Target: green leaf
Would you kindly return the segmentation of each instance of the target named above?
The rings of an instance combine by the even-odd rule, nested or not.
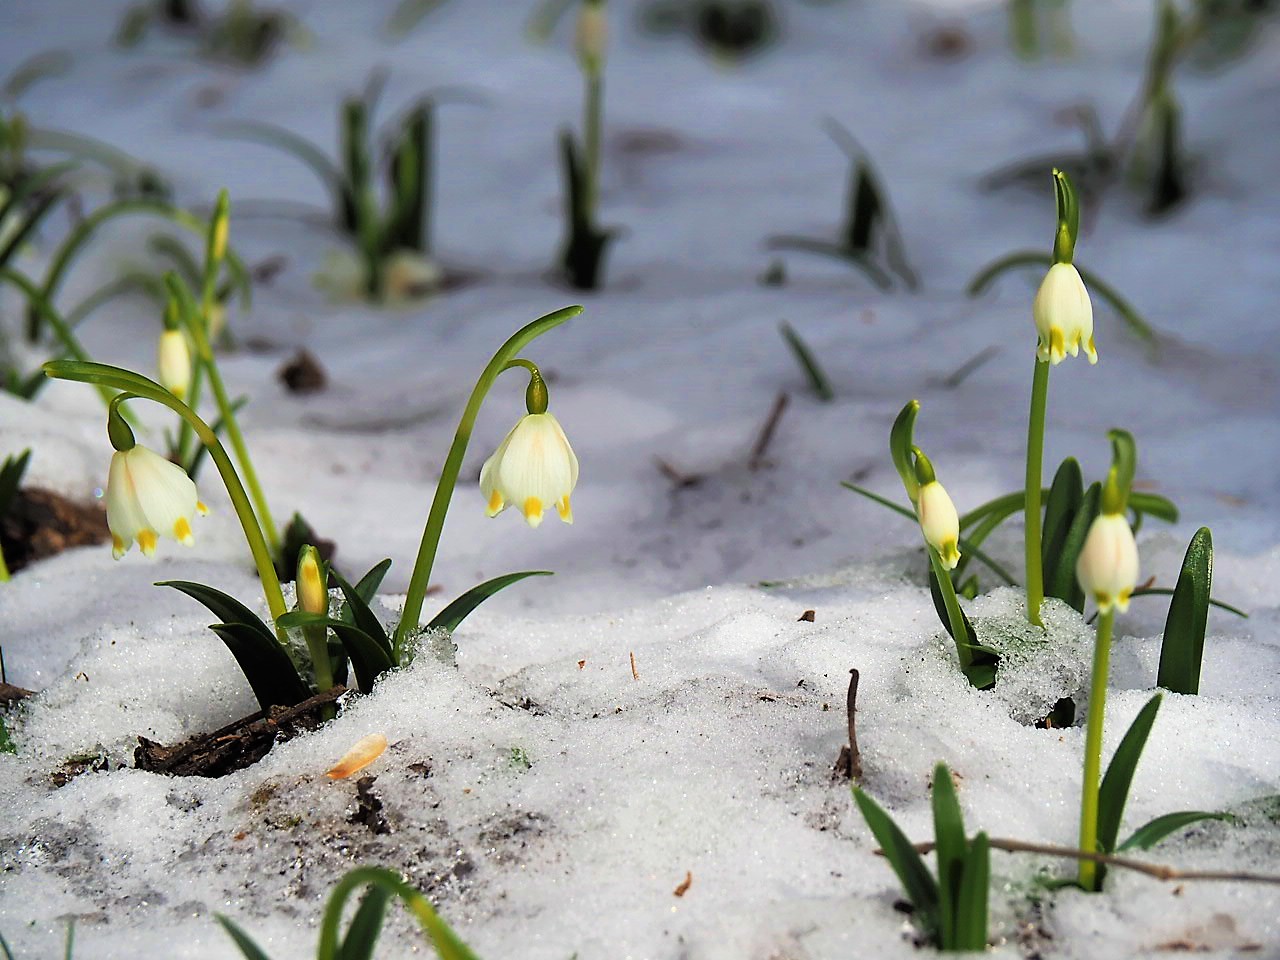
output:
[[[431,169],[430,162],[433,105],[430,100],[423,100],[413,108],[403,122],[390,163],[391,211],[384,237],[384,253],[390,253],[396,248],[416,250],[426,255],[430,253],[430,234],[429,229]]]
[[[933,771],[932,806],[934,825],[938,896],[939,942],[945,946],[956,943],[957,917],[956,909],[961,892],[968,844],[965,835],[962,815],[949,770],[944,763],[938,763]]]
[[[1148,515],[1169,523],[1176,523],[1179,518],[1179,511],[1175,504],[1163,496],[1146,492],[1130,491],[1128,507],[1138,515]]]
[[[1109,764],[1100,786],[1098,802],[1097,841],[1099,849],[1105,852],[1114,852],[1124,808],[1135,770],[1155,720],[1162,698],[1160,694],[1155,694],[1139,712],[1121,741]]]
[[[385,645],[386,637],[377,638],[371,636],[359,627],[340,619],[328,617],[303,611],[291,611],[277,619],[277,625],[288,628],[324,625],[332,629],[350,658],[361,692],[369,692],[379,677],[394,667],[392,655]]]
[[[902,885],[907,898],[914,906],[916,919],[927,936],[934,938],[938,931],[939,899],[938,886],[919,854],[889,815],[873,800],[859,788],[854,787],[852,792],[859,809]]]
[[[310,168],[333,195],[335,202],[339,200],[344,186],[343,175],[335,163],[318,148],[304,138],[284,128],[271,124],[254,121],[238,121],[221,125],[219,129],[223,134],[236,138],[266,144],[290,154]]]
[[[379,644],[389,659],[392,657],[392,645],[381,623],[370,608],[368,602],[336,571],[330,568],[329,573],[330,579],[337,583],[345,598],[347,607],[351,612],[351,622],[361,631]]]
[[[890,433],[890,449],[892,460],[913,505],[916,503],[919,484],[916,478],[912,453],[914,424],[920,408],[919,401],[913,399],[904,406],[895,420]]]
[[[1212,581],[1213,551],[1211,532],[1208,527],[1201,527],[1193,536],[1187,549],[1170,605],[1164,630],[1157,681],[1158,685],[1177,693],[1198,694]],[[0,514],[3,514],[3,499],[0,497]]]
[[[428,624],[428,628],[441,628],[452,633],[463,620],[477,607],[489,597],[508,586],[528,577],[553,575],[551,571],[523,571],[494,578],[472,588],[456,599],[437,614]]]
[[[17,750],[8,732],[3,716],[0,716],[0,754],[16,754]]]
[[[274,704],[288,706],[305,700],[311,693],[278,639],[259,617],[236,599],[211,587],[187,581],[166,581],[155,584],[174,588],[200,602],[223,622],[211,625],[210,629],[224,642],[235,657],[263,710]]]
[[[1101,495],[1101,485],[1095,482],[1088,488],[1063,540],[1053,567],[1046,568],[1044,583],[1045,595],[1062,599],[1079,612],[1083,612],[1085,600],[1083,589],[1079,586],[1076,576],[1076,565],[1090,526],[1098,514]]]
[[[1113,429],[1108,431],[1108,437],[1111,441],[1113,453],[1112,466],[1122,499],[1121,506],[1127,505],[1136,469],[1136,444],[1131,434],[1123,429]]]
[[[229,918],[221,914],[215,914],[215,918],[235,943],[247,960],[270,960],[269,956],[257,945],[247,933]]]
[[[1238,818],[1229,813],[1221,812],[1183,811],[1164,815],[1156,818],[1141,827],[1116,848],[1116,852],[1120,853],[1130,850],[1147,850],[1172,834],[1191,824],[1207,820],[1218,820],[1237,823]]]
[[[358,596],[368,604],[372,602],[382,582],[392,563],[391,559],[387,558],[374,565],[357,583],[354,588]],[[347,611],[347,607],[344,603],[343,611]],[[343,619],[347,619],[344,615]]]
[[[375,946],[379,937],[392,894],[391,890],[379,885],[374,885],[369,888],[350,923],[339,949],[341,960],[372,960]]]
[[[235,658],[263,711],[274,705],[291,706],[307,699],[313,693],[299,676],[293,662],[273,637],[266,641],[254,625],[240,623],[211,624],[209,629],[223,641]]]
[[[1082,474],[1078,461],[1070,457],[1063,461],[1056,473],[1045,503],[1042,533],[1042,569],[1054,569],[1057,565],[1057,560],[1070,529],[1071,524],[1084,499],[1084,487]]]
[[[953,940],[949,947],[955,950],[983,951],[987,942],[989,874],[989,841],[986,832],[979,832],[970,845],[964,866],[955,907],[955,924]]]
[[[834,399],[835,394],[830,382],[813,353],[792,326],[784,321],[779,326],[780,332],[807,376],[811,388],[822,402],[828,402]]]
[[[6,514],[18,490],[23,475],[31,457],[31,450],[28,448],[16,456],[7,456],[0,468],[0,519]]]

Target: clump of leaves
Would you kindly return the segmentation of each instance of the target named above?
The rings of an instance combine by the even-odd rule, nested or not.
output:
[[[288,38],[300,40],[306,35],[296,19],[283,9],[256,7],[251,0],[231,0],[223,12],[212,16],[195,0],[148,0],[128,8],[121,21],[115,38],[118,45],[129,48],[139,45],[154,26],[170,34],[192,39],[206,57],[254,68],[269,59]]]
[[[987,834],[979,832],[971,841],[966,837],[962,815],[951,774],[945,763],[938,763],[933,772],[932,801],[935,837],[936,875],[931,874],[923,859],[890,816],[860,788],[853,787],[853,797],[913,907],[912,918],[926,940],[944,951],[984,950],[986,946],[988,917],[989,845]]]
[[[845,219],[838,238],[834,241],[799,236],[785,235],[769,238],[769,249],[806,252],[837,258],[859,269],[879,290],[891,290],[900,285],[907,290],[916,290],[919,284],[917,276],[907,260],[903,238],[879,175],[869,156],[848,130],[829,118],[824,127],[850,160],[850,174],[845,206]]]
[[[782,28],[780,15],[776,5],[768,0],[652,0],[640,11],[640,23],[645,30],[656,35],[685,34],[716,59],[732,62],[742,60],[761,53],[779,40]]]

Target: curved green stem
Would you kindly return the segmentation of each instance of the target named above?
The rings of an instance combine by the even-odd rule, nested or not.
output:
[[[226,391],[204,328],[206,312],[188,324],[201,362],[193,370],[191,390],[194,398],[197,387],[196,373],[202,368],[206,371],[228,438],[234,450],[272,555],[278,555],[280,548],[280,537],[252,462],[232,404]],[[205,288],[205,303],[211,302],[211,284],[207,280]]]
[[[962,671],[966,671],[972,665],[973,655],[970,649],[970,642],[963,616],[949,571],[943,565],[937,550],[931,545],[927,545],[931,565],[942,594],[957,652],[958,659]]]
[[[1097,274],[1075,263],[1078,272],[1088,287],[1104,299],[1138,337],[1153,345],[1157,339],[1155,330],[1115,288],[1101,279]],[[966,287],[966,294],[971,297],[980,295],[1001,274],[1011,269],[1028,266],[1051,266],[1054,262],[1054,255],[1033,251],[1020,251],[1002,257],[980,270]]]
[[[1041,478],[1050,363],[1036,359],[1033,380],[1028,432],[1025,489],[1025,552],[1027,615],[1030,623],[1041,627],[1040,610],[1043,599],[1043,581],[1041,547]]]
[[[475,421],[484,399],[497,377],[527,344],[539,336],[582,312],[582,306],[570,306],[535,320],[511,336],[493,356],[479,378],[467,402],[441,473],[423,533],[406,596],[402,615],[395,632],[394,653],[397,661],[409,633],[417,628],[444,522]]]
[[[272,557],[248,496],[229,456],[212,428],[188,406],[157,383],[143,376],[105,364],[74,361],[55,361],[44,364],[46,375],[54,378],[106,385],[120,391],[167,406],[191,425],[196,434],[205,445],[221,476],[248,543],[272,618],[277,619],[285,614],[286,607]]]
[[[342,948],[339,938],[339,927],[347,900],[361,887],[366,885],[379,887],[399,897],[413,914],[427,934],[440,957],[450,960],[479,960],[440,917],[426,898],[398,875],[384,868],[362,867],[351,871],[334,888],[324,914],[316,960],[340,960]],[[368,944],[367,955],[372,956],[372,944]],[[365,944],[352,944],[361,950]]]
[[[1079,850],[1090,853],[1097,852],[1097,835],[1104,711],[1114,616],[1113,610],[1100,615],[1097,627],[1084,753]],[[1097,888],[1097,863],[1084,859],[1080,864],[1078,879],[1081,886],[1089,892]]]

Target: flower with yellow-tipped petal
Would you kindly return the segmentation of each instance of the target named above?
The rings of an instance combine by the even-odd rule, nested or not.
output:
[[[480,477],[480,489],[487,502],[487,513],[491,518],[512,504],[520,509],[530,526],[537,527],[542,521],[544,509],[554,505],[562,521],[573,523],[570,497],[578,478],[578,461],[561,426],[551,413],[528,413],[519,421],[483,466]]]
[[[160,383],[179,399],[184,399],[190,384],[192,372],[192,360],[186,337],[180,330],[165,330],[160,337],[157,354],[157,364]]]
[[[181,468],[140,444],[136,444],[129,449],[115,452],[111,460],[105,497],[108,525],[112,535],[113,555],[119,560],[136,539],[143,554],[152,556],[160,536],[167,536],[189,547],[194,541],[190,522],[196,513],[206,514],[207,508],[199,501],[195,484]]]
[[[938,481],[934,480],[921,485],[918,492],[917,515],[925,539],[937,552],[944,567],[949,570],[956,568],[961,556],[958,546],[959,532],[959,521],[956,509],[949,495]]]
[[[1071,263],[1055,263],[1049,269],[1035,297],[1033,304],[1033,315],[1039,338],[1037,352],[1038,360],[1059,364],[1068,353],[1074,358],[1082,347],[1091,365],[1097,363],[1097,353],[1095,348],[1093,315],[1090,297],[1078,270]]]
[[[1086,594],[1094,599],[1100,612],[1107,613],[1114,607],[1127,612],[1130,597],[1138,582],[1139,560],[1137,548],[1130,524],[1122,514],[1103,512],[1093,521],[1081,551],[1076,568],[1077,577]]]

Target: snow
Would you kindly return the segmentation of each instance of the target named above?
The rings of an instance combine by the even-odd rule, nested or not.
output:
[[[1045,654],[1014,664],[990,694],[967,686],[929,600],[916,527],[838,486],[847,478],[902,501],[887,450],[888,427],[906,399],[922,400],[916,435],[961,511],[1020,485],[1034,338],[1029,309],[1035,274],[1009,276],[977,301],[960,292],[978,267],[1013,248],[1047,249],[1052,230],[1050,190],[981,192],[985,172],[1076,138],[1054,118],[1062,106],[1091,101],[1111,131],[1141,79],[1151,18],[1147,4],[1074,3],[1077,57],[1026,65],[1008,53],[1000,5],[789,4],[781,44],[736,68],[713,64],[686,43],[640,35],[633,4],[618,2],[608,79],[602,220],[623,226],[602,292],[580,295],[545,282],[560,232],[554,131],[578,120],[580,84],[563,35],[541,49],[521,35],[528,6],[447,4],[398,44],[378,32],[386,11],[367,3],[297,7],[313,38],[253,73],[206,65],[159,37],[130,54],[106,46],[121,7],[66,1],[4,9],[4,63],[54,45],[74,53],[74,70],[31,89],[21,104],[39,123],[98,136],[160,167],[193,207],[230,188],[233,243],[250,262],[283,252],[286,270],[230,321],[247,348],[221,360],[231,393],[251,396],[242,423],[277,517],[301,510],[352,572],[392,556],[384,614],[399,607],[436,477],[473,379],[505,336],[534,317],[578,300],[587,310],[525,351],[548,374],[552,406],[583,464],[572,525],[485,519],[474,477],[523,409],[521,378],[501,379],[482,412],[443,539],[429,611],[484,578],[519,569],[555,570],[494,597],[458,630],[456,668],[423,655],[316,732],[277,746],[257,765],[218,780],[172,779],[130,769],[138,735],[169,743],[252,712],[255,702],[201,607],[155,580],[205,581],[266,612],[231,506],[206,465],[195,547],[111,561],[109,548],[75,550],[19,573],[0,593],[0,634],[10,681],[41,691],[12,727],[19,754],[0,757],[0,930],[20,957],[54,955],[71,916],[83,957],[234,958],[213,913],[233,916],[278,960],[310,955],[326,891],[353,865],[402,869],[483,957],[718,960],[914,955],[896,881],[831,766],[844,740],[847,671],[859,669],[864,786],[917,841],[930,838],[928,779],[940,759],[956,772],[968,828],[1035,842],[1075,843],[1083,729],[1038,730],[1027,722],[1068,693],[1084,704],[1091,634],[1072,610],[1050,606]],[[1068,360],[1052,374],[1046,470],[1070,453],[1093,479],[1108,465],[1107,428],[1123,425],[1138,438],[1138,482],[1180,505],[1176,526],[1147,521],[1139,538],[1144,574],[1171,586],[1189,536],[1203,523],[1215,533],[1215,595],[1250,611],[1248,621],[1212,612],[1201,696],[1165,695],[1125,812],[1128,829],[1175,809],[1229,810],[1244,822],[1191,827],[1147,855],[1184,868],[1280,872],[1280,693],[1278,340],[1276,80],[1280,41],[1272,25],[1250,58],[1218,74],[1179,73],[1189,143],[1199,162],[1194,200],[1163,221],[1148,222],[1121,191],[1087,215],[1077,257],[1128,296],[1164,335],[1154,355],[1098,306],[1099,366]],[[426,90],[462,86],[480,100],[440,108],[437,245],[445,264],[479,273],[479,281],[423,305],[387,311],[325,301],[310,279],[339,241],[311,223],[262,216],[264,200],[322,205],[320,186],[290,159],[219,135],[227,120],[271,118],[327,146],[334,140],[335,102],[389,65],[386,117]],[[992,932],[1000,956],[1156,957],[1177,941],[1280,957],[1280,899],[1274,886],[1168,883],[1113,870],[1103,896],[1037,887],[1037,872],[1069,869],[1045,858],[993,854]],[[826,115],[848,125],[878,164],[924,289],[916,295],[874,293],[855,272],[791,254],[784,287],[760,286],[770,234],[831,235],[842,213],[846,161],[820,129]],[[30,406],[0,395],[0,451],[35,448],[28,481],[87,499],[104,483],[110,450],[96,393],[54,382]],[[1166,602],[1149,597],[1118,620],[1105,754],[1153,692]],[[156,310],[140,299],[103,308],[82,331],[93,357],[150,372],[158,329]],[[391,741],[369,769],[390,833],[352,822],[357,786],[323,774],[365,734]],[[65,306],[144,254],[145,224],[120,222],[70,279]],[[814,348],[838,392],[833,404],[816,402],[776,330],[786,318]],[[967,607],[973,619],[1022,649],[1018,593],[995,589]],[[285,393],[274,372],[303,344],[328,370],[329,390],[305,398]],[[919,37],[938,22],[962,25],[972,46],[959,60],[927,59]],[[749,468],[750,450],[779,391],[792,395],[762,468]],[[430,955],[419,933],[401,917],[388,924],[385,953]],[[104,756],[109,768],[52,788],[50,771],[76,755]],[[1021,534],[1011,528],[988,541],[994,557],[1017,569]],[[990,345],[997,354],[954,390],[939,381]],[[676,490],[655,457],[700,482]],[[139,406],[157,444],[165,415]]]

